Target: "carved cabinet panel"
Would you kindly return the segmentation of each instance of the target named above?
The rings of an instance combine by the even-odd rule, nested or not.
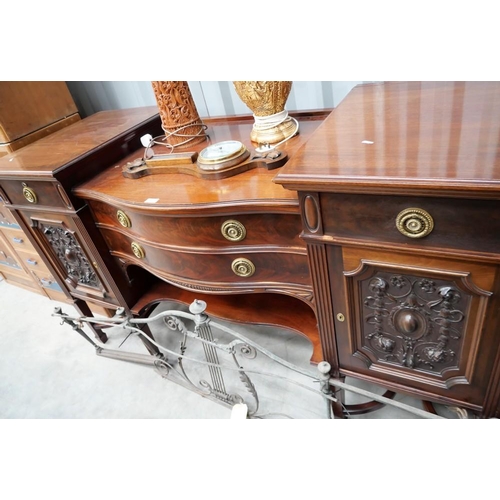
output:
[[[485,395],[485,381],[490,373],[499,339],[493,327],[486,322],[487,311],[498,307],[498,299],[493,296],[498,270],[496,265],[440,258],[435,258],[356,248],[343,247],[340,252],[332,252],[333,283],[345,293],[335,295],[336,329],[340,370],[347,374],[353,370],[369,379],[392,384],[395,389],[400,383],[424,394],[428,392],[471,405],[482,405]]]
[[[63,214],[30,211],[21,214],[30,228],[39,245],[43,248],[45,257],[49,259],[52,266],[74,296],[84,299],[92,299],[102,302],[115,304],[116,300],[112,293],[105,277],[100,271],[99,259],[97,251],[92,248],[92,242],[83,227],[78,227],[79,219]]]

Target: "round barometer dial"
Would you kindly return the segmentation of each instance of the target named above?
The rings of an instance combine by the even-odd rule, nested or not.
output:
[[[234,140],[230,140],[213,144],[208,146],[199,153],[197,163],[200,169],[205,170],[218,170],[239,164],[248,158],[249,152],[242,142]]]

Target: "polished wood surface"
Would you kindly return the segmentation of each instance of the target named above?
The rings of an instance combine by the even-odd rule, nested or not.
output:
[[[338,192],[381,194],[406,193],[425,195],[456,196],[465,194],[469,197],[500,199],[500,82],[391,82],[360,85],[354,88],[316,132],[312,138],[277,175],[276,182],[291,188],[305,187],[323,191],[330,185]]]
[[[33,81],[0,81],[0,144],[13,142],[57,122],[65,119],[72,115],[78,115],[78,110],[65,82]]]
[[[500,276],[498,135],[500,87],[497,83],[401,82],[358,86],[325,120],[326,113],[301,120],[301,134],[283,145],[291,160],[277,171],[252,170],[228,179],[208,181],[184,174],[160,174],[137,179],[124,178],[121,168],[145,153],[138,144],[140,135],[159,124],[159,118],[137,110],[126,125],[115,128],[114,111],[96,118],[94,132],[87,123],[75,129],[75,138],[88,139],[86,147],[71,146],[71,133],[60,144],[48,141],[49,149],[38,148],[41,158],[32,153],[12,156],[13,162],[0,161],[1,190],[16,203],[9,205],[16,220],[30,231],[30,242],[43,251],[46,268],[54,270],[82,310],[89,310],[87,302],[113,310],[119,305],[139,315],[148,314],[159,300],[170,299],[186,303],[204,294],[217,317],[283,326],[301,331],[313,343],[313,361],[328,360],[334,377],[352,376],[395,391],[438,402],[466,407],[483,417],[500,416]],[[80,251],[99,280],[93,291],[71,281],[71,265],[64,269],[64,260],[74,261],[72,253],[58,256],[58,239],[50,239],[58,227],[74,235],[73,250]],[[251,117],[208,120],[210,143],[237,138],[250,147]],[[397,215],[410,207],[432,215],[433,231],[421,238],[411,238],[398,231]],[[226,241],[220,231],[227,220],[241,222],[248,232],[242,240]],[[236,276],[230,264],[241,257],[255,262],[254,274]],[[22,183],[39,191],[40,205],[34,205],[20,196]],[[60,154],[59,160],[50,156],[55,150]]]
[[[500,401],[500,316],[500,149],[500,82],[391,82],[357,86],[277,175],[274,181],[298,193],[305,240],[309,257],[323,353],[338,377],[351,376],[424,399],[469,408],[482,417],[498,416]],[[398,217],[406,212],[427,214],[432,220],[431,231],[416,237],[398,227]],[[411,215],[411,226],[420,230],[424,219]]]
[[[297,212],[298,203],[296,194],[271,182],[278,170],[268,171],[257,169],[245,172],[230,178],[209,181],[184,174],[161,174],[135,179],[124,178],[121,172],[122,167],[129,162],[142,157],[143,151],[139,150],[74,189],[74,193],[80,198],[107,201],[139,211],[144,209],[149,213],[162,210],[172,214],[184,214],[203,210],[203,214],[220,213],[226,211],[231,213],[265,211],[272,207],[273,211],[286,212]],[[242,141],[250,150],[255,148],[250,139],[253,122],[252,117],[239,117],[229,121],[211,120],[204,120],[208,127],[209,140],[204,143],[193,146],[192,150],[198,152],[207,145],[231,139]],[[279,147],[291,157],[307,140],[325,117],[327,112],[306,120],[299,116],[300,134]],[[147,200],[157,200],[153,203]]]
[[[150,107],[101,112],[95,114],[70,126],[0,159],[0,176],[17,176],[21,175],[33,177],[55,174],[77,160],[82,160],[84,156],[97,149],[103,149],[108,141],[116,140],[142,122],[148,122],[157,116],[159,124],[158,109],[154,106]],[[136,143],[135,148],[139,147],[140,143]]]
[[[66,127],[80,120],[80,114],[76,113],[65,118],[59,120],[11,142],[5,143],[0,143],[0,157],[4,156],[53,133]]]

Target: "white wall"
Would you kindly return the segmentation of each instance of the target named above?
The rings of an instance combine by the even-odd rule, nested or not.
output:
[[[66,82],[82,116],[87,116],[102,110],[119,109],[153,105],[157,105],[150,81],[102,81],[72,82]],[[231,81],[188,81],[200,117],[207,117],[243,114],[252,113],[239,98]],[[354,86],[363,82],[299,81],[294,81],[286,107],[288,111],[330,108],[336,107]]]

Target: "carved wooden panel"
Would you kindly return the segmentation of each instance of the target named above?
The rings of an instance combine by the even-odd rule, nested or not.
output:
[[[483,316],[489,292],[481,289],[475,285],[468,272],[412,268],[412,266],[364,261],[355,271],[345,272],[351,329],[350,339],[352,355],[362,361],[371,370],[382,373],[404,376],[413,380],[448,388],[458,384],[469,384],[474,374],[474,367],[477,361],[477,340],[482,328]]]
[[[47,224],[40,223],[39,227],[41,231],[54,251],[60,262],[64,267],[71,280],[78,284],[89,286],[95,288],[101,288],[101,284],[91,264],[87,258],[72,232],[63,227]]]
[[[376,271],[373,276],[358,283],[363,304],[362,315],[362,349],[368,351],[379,361],[384,361],[409,368],[416,368],[434,373],[442,373],[449,367],[458,368],[463,346],[464,332],[471,301],[471,294],[458,289],[453,281],[427,278],[384,271]]]
[[[70,293],[75,297],[100,301],[112,302],[113,298],[109,291],[108,284],[102,274],[102,263],[100,266],[97,255],[90,249],[87,240],[88,236],[85,231],[78,227],[78,220],[73,220],[70,216],[45,212],[30,212],[19,213],[30,228],[33,236],[42,249],[46,262],[47,267],[54,277],[58,277],[65,282]]]

